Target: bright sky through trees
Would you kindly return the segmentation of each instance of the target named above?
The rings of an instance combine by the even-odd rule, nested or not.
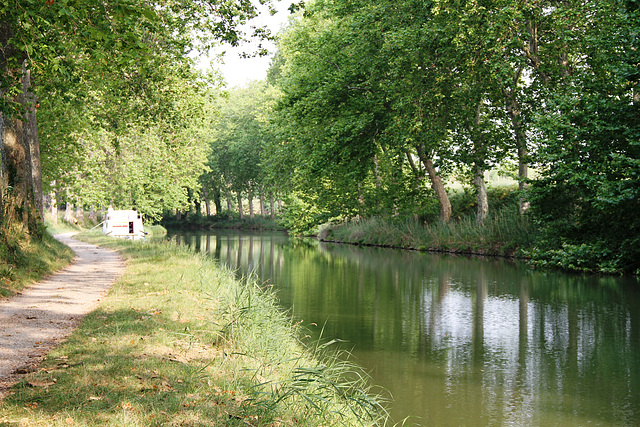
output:
[[[275,43],[267,42],[262,43],[269,51],[269,55],[260,57],[242,58],[242,52],[250,55],[256,50],[257,44],[253,42],[243,44],[236,48],[225,45],[220,48],[219,52],[224,51],[223,63],[216,63],[214,60],[214,67],[220,70],[229,88],[236,86],[243,86],[251,81],[264,79],[272,58],[275,51]],[[292,0],[280,0],[274,5],[278,12],[272,16],[265,7],[260,7],[261,15],[257,18],[253,24],[258,26],[265,25],[271,30],[274,35],[281,31],[286,24],[291,14],[288,9],[293,2]],[[205,58],[203,66],[207,66]],[[250,32],[250,28],[245,31]]]

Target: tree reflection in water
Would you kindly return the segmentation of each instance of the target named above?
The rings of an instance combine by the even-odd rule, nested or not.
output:
[[[329,244],[288,238],[280,233],[255,234],[222,232],[208,234],[172,234],[173,241],[206,251],[240,275],[255,274],[261,283],[274,284],[282,304],[319,335],[321,327],[325,338],[343,338],[359,363],[372,372],[374,383],[386,387],[396,399],[391,412],[396,421],[412,415],[411,422],[427,425],[487,425],[491,424],[540,425],[583,425],[590,422],[601,425],[634,425],[640,423],[640,302],[637,279],[593,277],[534,271],[520,262]]]

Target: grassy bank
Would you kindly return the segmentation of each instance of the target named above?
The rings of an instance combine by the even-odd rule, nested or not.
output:
[[[532,243],[533,234],[527,218],[519,214],[516,208],[507,206],[490,215],[482,225],[477,225],[474,217],[469,216],[446,223],[437,222],[426,224],[412,219],[404,220],[392,220],[376,218],[352,220],[344,223],[326,225],[321,228],[318,236],[322,240],[367,245],[375,245],[411,249],[509,256],[518,255]]]
[[[84,238],[119,250],[127,260],[127,269],[97,310],[90,314],[70,338],[47,357],[39,371],[28,375],[3,402],[0,422],[24,425],[112,425],[151,426],[155,425],[272,426],[369,425],[383,419],[384,411],[370,396],[361,371],[321,345],[306,347],[298,340],[302,331],[278,308],[273,294],[250,281],[238,282],[229,271],[221,271],[214,261],[181,247],[143,242],[131,242],[90,235]]]
[[[42,239],[31,237],[18,228],[0,232],[0,297],[8,297],[18,292],[28,285],[61,268],[70,263],[74,256],[72,251],[51,237],[49,233],[44,233]]]

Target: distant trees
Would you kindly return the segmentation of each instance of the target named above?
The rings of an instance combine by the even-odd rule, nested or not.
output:
[[[218,195],[216,206],[217,213],[222,213],[220,195],[224,195],[227,202],[227,211],[232,212],[232,199],[235,198],[238,214],[242,219],[245,210],[243,205],[245,198],[248,202],[248,213],[252,218],[256,210],[253,202],[257,197],[260,202],[260,213],[266,214],[265,199],[272,205],[269,210],[273,212],[274,194],[278,193],[276,182],[269,175],[273,169],[265,167],[267,152],[275,141],[267,121],[277,95],[276,89],[263,82],[254,82],[246,87],[233,89],[217,97],[215,104],[216,112],[209,131],[211,140],[210,152],[207,164],[209,171],[200,179],[207,194]]]

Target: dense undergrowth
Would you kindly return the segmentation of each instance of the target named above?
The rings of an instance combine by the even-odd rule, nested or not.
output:
[[[39,371],[31,374],[13,388],[13,394],[4,401],[1,422],[29,425],[96,425],[281,426],[373,425],[385,423],[386,413],[368,385],[367,375],[329,345],[302,342],[303,329],[278,308],[274,295],[251,280],[237,281],[231,271],[220,270],[214,260],[168,243],[133,242],[107,238],[95,233],[82,238],[119,250],[127,259],[127,269],[97,310],[89,315],[68,341],[50,353]]]

